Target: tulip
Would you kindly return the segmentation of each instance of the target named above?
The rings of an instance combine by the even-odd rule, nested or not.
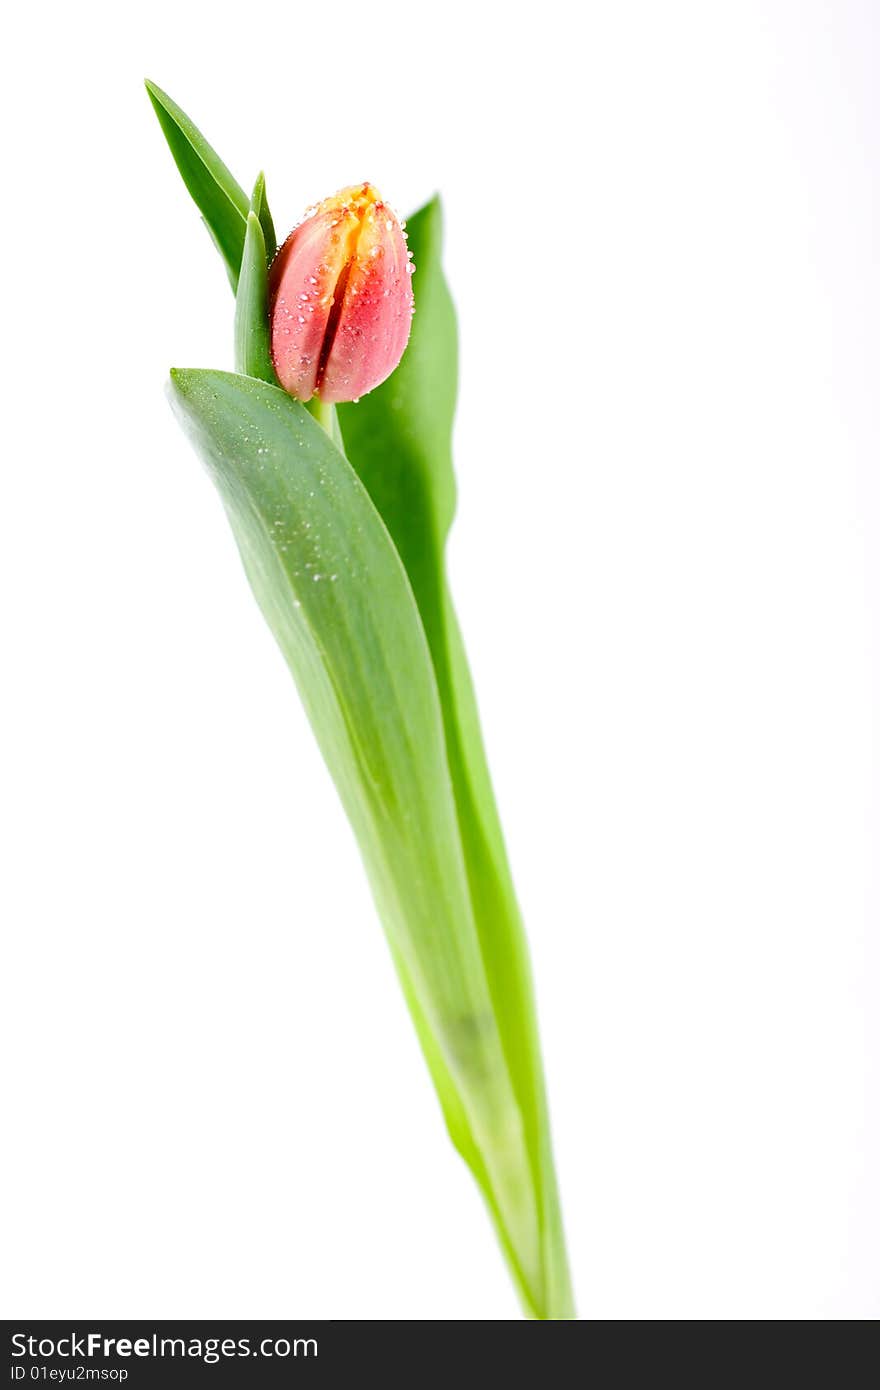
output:
[[[413,268],[400,221],[371,184],[367,183],[342,190],[324,201],[293,230],[276,255],[269,273],[269,304],[272,359],[279,382],[293,396],[305,402],[315,396],[325,402],[353,401],[383,382],[398,365],[409,337],[414,302],[410,278]]]
[[[456,377],[455,320],[440,262],[440,206],[435,199],[412,217],[411,235],[420,265],[420,312],[414,346],[391,391],[375,391],[354,411],[337,413],[335,404],[372,390],[394,370],[410,337],[410,260],[401,224],[369,184],[350,188],[309,211],[266,271],[275,237],[261,174],[250,199],[186,114],[152,83],[149,92],[178,168],[203,215],[235,291],[234,371],[175,371],[171,383],[174,406],[221,492],[256,597],[296,680],[353,827],[451,1138],[481,1187],[527,1314],[542,1319],[571,1319],[574,1311],[556,1183],[527,951],[475,715],[473,691],[447,588],[443,552],[456,494],[450,448]]]

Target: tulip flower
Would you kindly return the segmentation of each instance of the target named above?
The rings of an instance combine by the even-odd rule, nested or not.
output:
[[[385,380],[399,363],[409,337],[413,303],[410,275],[413,269],[403,229],[397,217],[369,183],[345,189],[322,202],[289,236],[273,261],[269,275],[271,353],[278,380],[291,395],[305,402],[316,395],[325,403],[355,400]]]
[[[457,345],[454,310],[441,266],[441,209],[436,198],[411,217],[409,235],[419,267],[419,315],[412,323],[411,259],[401,223],[369,183],[348,188],[311,210],[278,251],[262,174],[249,197],[184,112],[151,83],[150,96],[177,165],[204,218],[236,296],[233,347],[235,371],[175,370],[171,382],[171,403],[221,494],[254,594],[291,669],[357,839],[381,920],[450,1136],[484,1195],[526,1314],[541,1319],[571,1319],[574,1309],[555,1173],[526,942],[492,792],[470,678],[447,584],[443,549],[454,509],[451,439],[456,392]],[[349,1032],[352,1048],[370,1045]],[[390,387],[373,391],[397,368]]]

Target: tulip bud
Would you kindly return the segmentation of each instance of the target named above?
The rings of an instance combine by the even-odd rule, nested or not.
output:
[[[289,236],[276,255],[269,273],[271,351],[276,374],[285,391],[305,402],[315,395],[325,402],[351,401],[381,384],[398,364],[408,341],[413,309],[410,256],[400,221],[369,183],[345,189],[322,202]]]

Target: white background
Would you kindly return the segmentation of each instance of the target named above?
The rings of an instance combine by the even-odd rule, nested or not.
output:
[[[519,1313],[472,1181],[448,1145],[347,827],[285,669],[250,597],[222,511],[162,394],[168,365],[230,366],[231,302],[223,271],[180,182],[139,81],[151,75],[187,108],[246,186],[263,166],[280,233],[316,198],[368,177],[405,211],[440,187],[447,205],[447,265],[461,317],[463,378],[456,441],[461,500],[451,564],[536,969],[560,1171],[581,1315],[592,1318],[865,1318],[880,1315],[878,1176],[878,637],[880,633],[880,282],[878,232],[880,12],[873,3],[466,4],[30,5],[7,16],[1,102],[5,135],[3,504],[4,1106],[3,1315],[506,1319]]]

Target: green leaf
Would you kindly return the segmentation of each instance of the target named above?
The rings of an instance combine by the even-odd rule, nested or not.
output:
[[[486,970],[485,943],[476,923],[459,828],[460,813],[450,783],[446,737],[435,671],[410,581],[381,517],[347,459],[304,407],[277,388],[246,377],[217,372],[177,371],[172,374],[172,402],[222,496],[251,585],[292,672],[359,842],[393,955],[453,1140],[471,1167],[485,1195],[525,1304],[536,1317],[566,1316],[548,1268],[544,1187],[536,1183],[531,1141]]]
[[[454,515],[456,492],[452,463],[451,440],[456,401],[458,348],[455,312],[441,266],[442,208],[436,197],[407,221],[407,235],[416,270],[413,282],[416,309],[410,340],[399,366],[384,383],[356,403],[341,404],[337,410],[348,454],[388,526],[417,594],[429,610],[440,567],[439,556]]]
[[[251,199],[251,209],[256,212],[259,219],[264,238],[267,262],[271,263],[277,248],[277,243],[274,225],[267,199],[264,174],[261,172],[257,177]]]
[[[266,250],[262,228],[255,211],[248,214],[246,235],[236,298],[234,334],[236,371],[274,385],[278,385],[271,357],[267,288]]]
[[[443,717],[448,760],[474,918],[505,1054],[523,1120],[533,1177],[539,1196],[544,1282],[542,1302],[551,1317],[573,1317],[573,1306],[552,1153],[528,952],[489,775],[470,674],[446,579],[444,549],[455,508],[452,439],[457,380],[457,333],[454,309],[441,266],[442,212],[436,197],[408,221],[408,237],[416,268],[414,287],[416,307],[411,339],[399,367],[385,383],[358,402],[337,407],[346,454],[367,489],[390,534],[409,577],[431,653]]]
[[[200,211],[211,235],[225,262],[232,287],[236,288],[244,245],[249,199],[226,166],[187,115],[170,97],[151,81],[146,80],[145,85],[173,157],[184,182]]]

